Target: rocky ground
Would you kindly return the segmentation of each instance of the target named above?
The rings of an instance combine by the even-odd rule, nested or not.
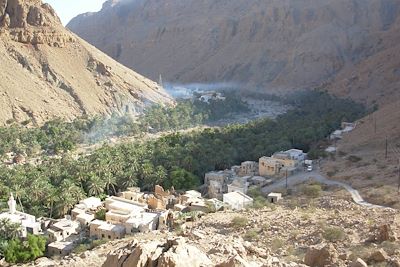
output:
[[[360,192],[364,199],[374,204],[389,206],[400,209],[400,196],[398,192],[399,175],[400,145],[400,99],[395,102],[383,107],[377,111],[360,120],[356,128],[351,132],[345,135],[337,144],[338,152],[323,164],[323,171],[332,179],[341,181],[349,184]],[[386,139],[388,144],[387,157],[386,154]]]
[[[226,211],[208,214],[194,222],[189,223],[173,232],[160,231],[132,236],[123,240],[113,241],[79,255],[72,255],[60,260],[40,259],[28,266],[101,266],[107,267],[116,266],[258,266],[368,266],[400,266],[400,244],[397,238],[400,234],[400,213],[393,209],[370,209],[356,205],[350,201],[346,192],[331,188],[329,192],[325,191],[321,197],[311,198],[295,194],[287,197],[279,205],[268,205],[259,209],[250,209],[242,212]]]

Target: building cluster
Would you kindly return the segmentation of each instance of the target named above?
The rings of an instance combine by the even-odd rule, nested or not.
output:
[[[120,239],[128,235],[140,232],[147,232],[170,227],[174,217],[179,213],[198,211],[203,212],[222,209],[225,205],[217,199],[204,199],[199,191],[192,190],[179,194],[173,190],[167,191],[157,184],[153,193],[140,192],[139,188],[130,188],[126,191],[120,193],[116,196],[109,196],[103,201],[96,197],[92,197],[82,200],[72,209],[71,214],[59,220],[47,219],[37,219],[33,216],[16,210],[16,202],[12,194],[8,202],[9,211],[0,214],[0,219],[8,219],[12,222],[21,224],[21,237],[26,237],[28,233],[47,236],[48,256],[66,256],[79,244],[86,239],[106,239],[111,240]]]
[[[294,149],[289,149],[291,150],[277,152],[269,157],[261,157],[258,162],[252,161],[248,161],[242,162],[240,166],[233,166],[230,170],[217,171],[213,171],[205,174],[205,179],[204,179],[206,195],[208,197],[222,200],[233,208],[240,209],[252,202],[251,198],[245,195],[251,186],[262,187],[268,184],[272,183],[273,179],[292,175],[303,168],[306,160],[307,155],[302,150]]]
[[[246,194],[251,186],[262,187],[272,182],[274,178],[294,173],[304,164],[306,157],[302,150],[292,149],[287,151],[278,152],[269,157],[260,157],[259,162],[249,161],[244,162],[239,166],[234,166],[229,170],[208,172],[205,176],[204,199],[201,193],[194,190],[178,193],[173,189],[165,190],[160,186],[156,185],[152,193],[141,192],[139,188],[134,187],[120,193],[116,196],[109,196],[103,201],[95,197],[90,197],[82,200],[72,209],[71,214],[59,220],[49,219],[37,219],[33,216],[16,210],[16,201],[11,193],[8,203],[9,210],[0,214],[0,219],[8,219],[12,222],[21,224],[21,237],[26,237],[28,233],[39,235],[44,235],[48,237],[48,256],[66,256],[79,244],[86,239],[106,239],[110,240],[119,239],[131,234],[171,228],[173,224],[173,219],[179,214],[190,212],[202,212],[217,211],[225,208],[229,208],[238,210],[243,209],[253,204],[253,199]],[[281,197],[281,194],[271,193],[268,197],[269,202],[278,202]]]

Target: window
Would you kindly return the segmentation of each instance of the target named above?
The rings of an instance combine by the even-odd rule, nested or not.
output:
[[[102,238],[106,237],[104,236],[106,235],[102,234]]]
[[[108,239],[111,239],[111,237],[112,236],[108,235]]]

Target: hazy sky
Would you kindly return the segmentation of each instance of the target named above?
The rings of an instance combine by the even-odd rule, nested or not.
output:
[[[48,3],[55,9],[58,15],[61,19],[64,25],[65,25],[74,17],[79,14],[87,12],[100,11],[102,4],[107,0],[67,0],[69,1],[63,0],[43,0],[43,2]]]

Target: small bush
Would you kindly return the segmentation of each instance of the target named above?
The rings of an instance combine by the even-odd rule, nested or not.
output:
[[[344,239],[345,238],[345,234],[343,230],[341,228],[332,226],[333,227],[325,227],[323,230],[323,231],[322,235],[325,240],[332,242],[340,241]]]
[[[349,161],[354,163],[358,162],[362,160],[363,159],[359,157],[354,155],[350,155],[347,159]]]
[[[271,247],[273,251],[275,251],[283,247],[284,243],[284,241],[283,240],[279,238],[276,238],[272,240],[271,243]]]
[[[307,185],[303,186],[302,190],[303,194],[309,197],[311,197],[315,198],[320,196],[322,191],[322,189],[321,185],[317,184],[313,184],[311,185]]]
[[[262,197],[262,193],[260,188],[256,187],[252,187],[254,188],[250,188],[247,192],[247,196],[248,195],[253,198]]]
[[[78,246],[74,248],[73,253],[78,254],[82,253],[90,249],[90,245],[88,244],[82,244],[78,245]]]
[[[261,196],[257,196],[259,197],[254,198],[253,205],[252,207],[255,209],[260,209],[268,205],[269,204],[267,200],[267,199]]]
[[[258,232],[255,230],[249,230],[249,232],[248,230],[244,236],[244,239],[248,241],[250,241],[257,240],[258,238]]]
[[[106,209],[101,209],[95,213],[95,217],[96,219],[105,221],[106,215]]]
[[[244,217],[237,216],[233,218],[231,224],[232,222],[232,226],[236,228],[240,228],[245,227],[248,223],[248,219],[245,217]]]

